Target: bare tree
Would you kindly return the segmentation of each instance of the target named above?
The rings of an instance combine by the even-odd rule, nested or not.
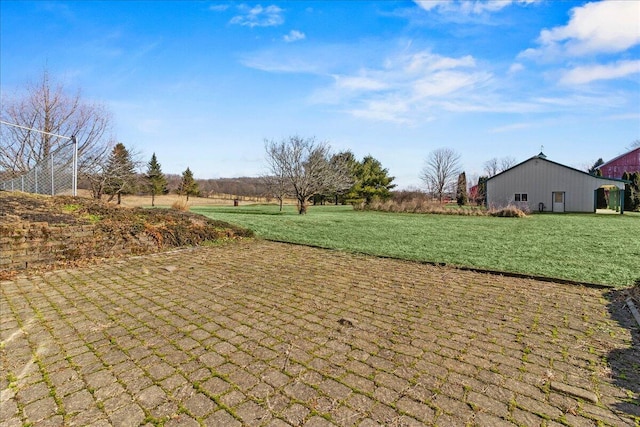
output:
[[[350,150],[332,155],[329,161],[329,167],[333,172],[334,178],[327,190],[327,195],[333,197],[335,205],[338,205],[339,197],[347,193],[353,186],[355,182],[355,167],[358,163]]]
[[[494,157],[490,159],[484,163],[484,171],[490,178],[514,166],[517,162],[515,158],[510,156],[506,156],[499,159]]]
[[[494,157],[484,162],[484,170],[486,174],[490,177],[494,176],[498,174],[500,169],[499,162],[498,158]]]
[[[279,204],[279,210],[282,211],[284,198],[292,193],[288,184],[288,180],[282,175],[277,175],[269,174],[262,177],[264,183],[266,188],[267,194],[270,197],[274,197],[278,200]]]
[[[331,162],[331,149],[327,142],[316,142],[315,138],[304,138],[297,136],[293,136],[280,142],[270,141],[265,141],[265,145],[269,174],[277,177],[281,177],[286,181],[298,203],[298,210],[301,215],[306,213],[308,200],[311,196],[333,190],[340,186],[345,174],[349,173],[348,168],[340,162]]]
[[[27,85],[24,95],[8,97],[2,94],[1,120],[23,127],[6,127],[0,140],[0,168],[14,176],[27,172],[37,163],[48,157],[52,151],[69,141],[52,135],[75,136],[78,143],[78,165],[80,174],[90,173],[99,164],[105,161],[110,149],[111,115],[103,105],[83,101],[79,92],[73,95],[69,95],[62,84],[53,82],[46,68],[39,82]],[[47,133],[34,132],[28,129],[36,129]]]
[[[461,156],[455,150],[448,148],[441,148],[435,150],[430,153],[421,172],[420,178],[425,184],[429,192],[441,202],[446,192],[453,192],[460,170],[460,162]]]
[[[633,150],[637,148],[640,148],[640,139],[637,139],[633,141],[627,148],[629,151]]]
[[[517,164],[517,160],[513,157],[509,156],[507,156],[500,159],[500,168],[499,172],[502,172],[508,169],[509,169]]]

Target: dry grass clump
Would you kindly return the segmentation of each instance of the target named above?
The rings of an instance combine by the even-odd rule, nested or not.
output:
[[[498,208],[486,209],[482,207],[470,206],[461,207],[449,205],[445,205],[423,197],[416,197],[414,198],[394,199],[386,201],[375,200],[368,204],[363,202],[354,205],[354,210],[363,210],[378,211],[398,213],[410,213],[431,214],[448,215],[471,216],[484,216],[505,217],[522,218],[527,216],[527,212],[514,205]]]
[[[527,216],[526,212],[515,206],[511,205],[497,209],[492,209],[488,211],[489,216],[502,217],[507,217],[522,218]]]
[[[374,201],[369,204],[361,203],[353,206],[357,210],[368,210],[401,213],[411,213],[434,214],[450,215],[473,216],[484,216],[488,214],[485,209],[478,207],[452,207],[422,198],[416,198],[399,201],[394,200],[384,201]]]
[[[189,206],[187,200],[183,198],[179,198],[181,199],[178,199],[172,203],[171,208],[178,211],[182,211],[184,212],[189,210]]]

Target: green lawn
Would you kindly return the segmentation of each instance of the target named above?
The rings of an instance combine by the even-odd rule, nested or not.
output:
[[[639,214],[619,215],[569,214],[558,215],[542,214],[520,219],[512,218],[478,217],[370,212],[353,211],[351,207],[339,206],[310,207],[308,215],[302,216],[297,214],[294,207],[286,207],[281,214],[276,206],[245,206],[241,207],[193,207],[191,211],[253,229],[258,236],[268,239],[313,245],[322,247],[405,259],[445,263],[454,265],[528,274],[618,286],[630,285],[640,278],[640,218]]]

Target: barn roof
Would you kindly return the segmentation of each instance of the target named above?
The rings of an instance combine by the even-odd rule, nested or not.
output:
[[[640,147],[636,147],[638,148],[633,149],[614,158],[606,162],[599,166],[598,165],[598,169],[606,166],[617,161],[618,160],[627,156],[637,151],[640,151]]]
[[[630,183],[630,181],[620,179],[603,177],[593,175],[581,170],[577,169],[549,160],[544,153],[540,152],[539,154],[528,159],[487,179],[488,181],[505,173],[512,170],[517,168],[522,165],[530,161],[535,159],[542,160],[555,165],[574,171],[587,176],[603,180],[610,181],[615,181],[619,182]]]

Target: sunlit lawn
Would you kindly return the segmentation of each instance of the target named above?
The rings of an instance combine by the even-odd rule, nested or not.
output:
[[[527,219],[390,213],[353,211],[350,206],[326,206],[310,207],[308,215],[299,216],[293,206],[286,206],[281,213],[275,205],[234,207],[193,207],[192,211],[253,229],[262,238],[396,258],[443,263],[455,265],[620,286],[632,284],[640,278],[640,218],[639,214],[611,215],[577,214],[554,214],[531,215]]]

